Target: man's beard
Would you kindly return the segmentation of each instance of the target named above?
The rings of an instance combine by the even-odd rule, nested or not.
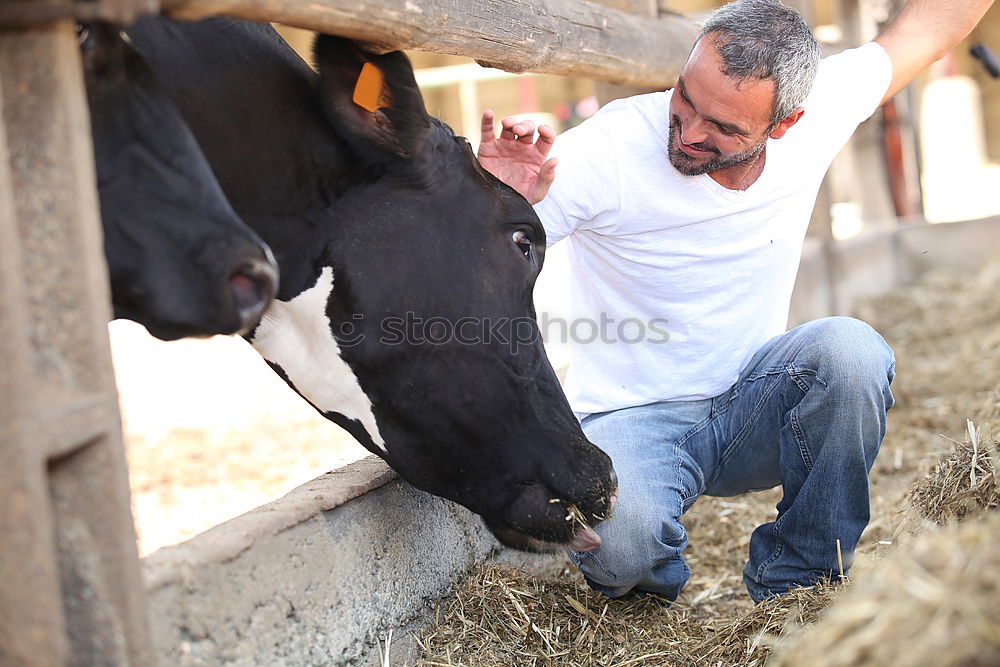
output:
[[[768,134],[767,132],[758,144],[740,153],[724,158],[716,148],[705,143],[689,144],[695,148],[715,154],[709,157],[703,162],[684,153],[679,147],[680,123],[676,115],[671,115],[668,142],[668,156],[671,163],[680,173],[689,176],[697,176],[720,169],[753,162],[758,158],[765,148]]]

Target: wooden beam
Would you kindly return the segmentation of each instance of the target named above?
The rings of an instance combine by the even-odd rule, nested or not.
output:
[[[140,16],[159,13],[160,9],[159,0],[6,0],[0,3],[0,27],[5,28],[29,27],[64,19],[71,19],[82,22],[103,21],[126,25],[131,23]]]
[[[657,0],[592,0],[602,5],[620,10],[631,14],[655,16],[658,14],[658,5]]]
[[[534,72],[593,78],[619,83],[656,87],[672,87],[698,31],[692,22],[673,15],[662,19],[633,15],[584,0],[494,0],[490,2],[471,2],[467,0],[227,0],[161,0],[164,11],[175,18],[198,19],[216,15],[226,15],[260,21],[271,21],[343,36],[375,44],[379,50],[414,49],[474,58],[481,64],[514,72]]]
[[[600,104],[602,106],[613,100],[654,91],[661,89],[666,86],[656,87],[618,84],[605,81],[597,81],[595,87],[595,93]],[[633,15],[655,18],[659,17],[659,9],[656,0],[593,0],[598,3],[606,6],[615,8]]]

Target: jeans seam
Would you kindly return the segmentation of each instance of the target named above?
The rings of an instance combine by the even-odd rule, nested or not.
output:
[[[783,545],[780,536],[780,525],[785,515],[777,518],[772,531],[775,539],[776,546],[772,555],[758,567],[757,574],[757,581],[763,586],[764,576],[765,570],[779,558],[783,552]]]
[[[796,367],[790,367],[787,369],[790,377],[796,384],[800,390],[804,393],[808,391],[811,386],[800,376],[812,376],[814,381],[820,381],[825,387],[825,384],[819,379],[816,371],[812,369]]]
[[[811,472],[814,462],[806,444],[805,432],[802,428],[798,412],[799,402],[789,412],[789,422],[802,460],[807,472]],[[811,376],[814,382],[818,382],[824,386],[827,386],[819,377],[816,371],[812,369],[797,367],[791,367],[788,374],[803,394],[807,393],[810,387],[802,376]]]
[[[673,445],[673,452],[674,466],[673,475],[678,484],[680,484],[681,476],[681,460],[680,451],[678,446],[678,442],[675,441]],[[677,513],[677,517],[680,517],[683,512],[684,497],[684,493],[682,492],[678,501]]]
[[[595,554],[588,552],[584,552],[578,555],[577,564],[578,568],[584,558],[589,558],[608,576],[617,581],[618,578],[616,574],[607,568]]]
[[[806,468],[807,472],[811,472],[813,465],[813,461],[805,442],[805,436],[800,424],[798,413],[798,405],[790,411],[790,422],[792,429],[800,455]]]
[[[674,463],[674,480],[681,480],[681,461],[680,452],[688,440],[695,435],[703,431],[714,419],[715,415],[710,414],[690,429],[674,443],[673,449]],[[699,488],[693,496],[680,498],[679,517],[684,513],[684,503],[690,498],[694,502],[703,490]]]
[[[681,494],[678,494],[676,520],[680,525],[680,517],[690,508],[701,493],[701,489],[697,489],[695,493],[688,495],[684,489]],[[677,440],[673,446],[674,470],[674,478],[680,486],[685,486],[679,481],[683,479],[681,473],[681,440]],[[702,420],[707,424],[710,419]],[[695,428],[702,427],[699,423]],[[682,530],[684,526],[681,524]]]
[[[763,371],[759,371],[751,374],[744,379],[740,384],[750,381],[758,380],[767,377],[780,374],[788,371],[789,369],[787,365],[783,365],[779,366],[772,366]]]
[[[680,439],[673,444],[674,472],[674,480],[677,480],[679,485],[681,478],[681,464]],[[689,496],[682,492],[678,500],[677,515],[679,522],[679,517],[683,515],[684,511],[684,503],[688,500]],[[692,497],[696,498],[697,494]],[[694,427],[698,428],[700,425]]]

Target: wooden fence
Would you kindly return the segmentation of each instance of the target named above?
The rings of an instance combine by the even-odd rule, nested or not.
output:
[[[106,269],[103,262],[89,122],[74,24],[76,19],[126,22],[157,10],[184,20],[221,14],[275,22],[352,37],[389,49],[408,48],[465,56],[501,69],[580,76],[649,87],[667,87],[673,82],[696,34],[692,23],[676,15],[654,18],[656,3],[640,0],[607,0],[606,6],[582,0],[27,0],[4,0],[0,5],[0,345],[4,368],[0,379],[0,665],[144,665],[152,662],[129,499],[127,476],[106,325],[110,315]]]

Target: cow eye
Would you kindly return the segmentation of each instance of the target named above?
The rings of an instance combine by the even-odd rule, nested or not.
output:
[[[89,44],[90,38],[90,31],[89,27],[78,23],[76,26],[76,33],[79,47],[85,46],[89,47],[93,44]]]
[[[533,243],[531,238],[525,230],[519,229],[512,232],[512,240],[517,247],[521,251],[525,258],[529,258],[532,251]]]

